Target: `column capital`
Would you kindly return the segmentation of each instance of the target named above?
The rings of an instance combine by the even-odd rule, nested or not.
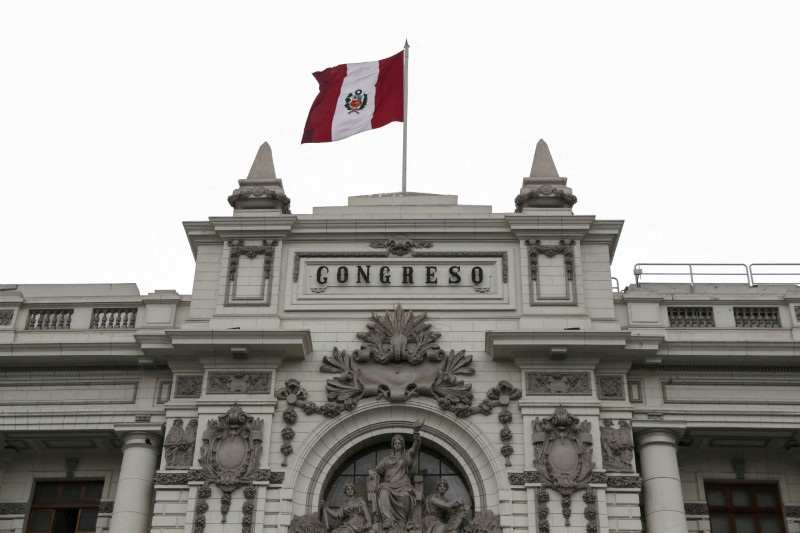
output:
[[[638,449],[653,444],[658,444],[676,447],[684,432],[682,429],[670,428],[648,428],[634,433],[634,438]]]
[[[128,448],[134,446],[152,447],[156,448],[160,447],[163,439],[161,426],[154,424],[114,424],[114,431],[123,440],[123,451]]]

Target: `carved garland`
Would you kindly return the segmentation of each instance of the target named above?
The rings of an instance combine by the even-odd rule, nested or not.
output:
[[[265,279],[270,279],[274,257],[274,249],[279,244],[277,240],[270,241],[262,240],[262,246],[245,246],[243,240],[232,241],[228,243],[230,247],[228,278],[231,282],[235,281],[238,270],[240,256],[244,255],[251,259],[261,254],[265,255],[263,271]]]
[[[389,239],[379,240],[370,242],[370,247],[375,248],[385,248],[389,254],[399,256],[407,255],[414,248],[431,248],[433,244],[429,241],[419,241],[411,239],[402,235],[398,235]]]
[[[561,189],[556,188],[549,185],[543,185],[519,195],[515,198],[515,212],[519,213],[522,212],[523,207],[526,202],[531,199],[535,199],[541,196],[548,196],[562,200],[567,206],[571,207],[577,202],[577,198],[575,195],[568,193]]]
[[[265,187],[258,186],[254,187],[241,187],[237,189],[228,197],[228,201],[231,206],[235,208],[238,201],[255,197],[267,199],[275,200],[281,203],[281,210],[282,214],[291,214],[290,207],[290,199],[283,193],[277,192]]]
[[[564,240],[560,240],[558,245],[542,245],[540,240],[531,241],[526,239],[525,243],[528,248],[529,263],[531,280],[535,281],[538,277],[538,255],[542,254],[548,257],[553,257],[556,255],[564,255],[564,263],[566,276],[569,281],[574,280],[574,254],[573,249],[575,242],[573,239],[568,242]]]

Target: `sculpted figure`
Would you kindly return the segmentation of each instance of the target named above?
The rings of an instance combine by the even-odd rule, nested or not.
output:
[[[381,461],[375,468],[368,470],[372,486],[382,479],[375,492],[375,508],[379,522],[379,526],[385,530],[404,531],[410,527],[414,527],[412,518],[416,501],[415,491],[411,479],[411,470],[421,444],[420,429],[424,424],[424,420],[417,420],[414,426],[413,435],[414,443],[409,449],[405,451],[405,441],[402,435],[396,434],[391,439],[392,453]]]
[[[325,522],[327,526],[328,518],[335,518],[341,520],[341,525],[337,528],[333,529],[331,533],[362,533],[368,531],[372,526],[371,514],[367,505],[366,501],[362,498],[355,497],[355,488],[354,484],[349,482],[344,485],[343,490],[347,498],[339,509],[323,508],[325,515]]]
[[[458,532],[470,522],[468,510],[461,500],[447,500],[445,495],[450,486],[445,479],[439,479],[436,485],[436,493],[430,495],[425,499],[423,507],[423,533],[445,533]]]

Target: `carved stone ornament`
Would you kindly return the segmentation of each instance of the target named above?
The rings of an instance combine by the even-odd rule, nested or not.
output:
[[[370,242],[370,247],[375,248],[385,248],[390,255],[403,256],[411,252],[413,248],[431,248],[433,244],[429,241],[420,241],[414,240],[402,235],[398,235],[389,239],[379,240]]]
[[[623,376],[619,375],[612,375],[610,376],[596,376],[598,396],[599,399],[612,400],[625,400],[625,389]]]
[[[0,502],[0,515],[20,515],[27,514],[28,510],[28,502]]]
[[[0,309],[0,326],[6,326],[11,325],[14,314],[14,309]]]
[[[524,485],[528,483],[542,483],[543,479],[539,472],[531,471],[524,471],[526,472],[514,473],[508,473],[509,483],[512,485]]]
[[[571,207],[578,201],[576,196],[561,189],[556,188],[549,185],[543,185],[519,195],[515,198],[515,212],[520,213],[525,205],[529,201],[538,199],[542,197],[548,197],[561,201],[563,207]],[[556,203],[556,207],[560,206]]]
[[[268,394],[271,390],[271,371],[257,371],[213,372],[213,371],[208,374],[207,394],[229,394],[234,393],[257,394]]]
[[[226,521],[232,498],[232,492],[239,487],[252,488],[252,482],[259,479],[259,467],[263,438],[263,420],[248,415],[235,403],[225,415],[219,416],[217,420],[209,420],[207,429],[204,433],[199,462],[205,483],[198,493],[198,503],[207,506],[204,501],[211,495],[209,483],[215,483],[223,493],[221,505],[222,522]],[[248,509],[243,508],[243,532],[248,533],[247,520],[252,523],[252,508]],[[199,513],[196,505],[196,514],[202,521],[195,520],[195,532],[200,533],[204,528],[204,513]],[[245,504],[252,501],[251,497],[245,494]],[[208,495],[201,499],[201,492]]]
[[[426,322],[426,313],[420,313],[416,314],[412,311],[404,311],[399,304],[393,311],[388,311],[383,315],[373,313],[373,322],[367,324],[368,332],[356,334],[365,344],[361,349],[354,352],[354,356],[358,362],[363,362],[370,358],[381,364],[407,362],[412,365],[418,365],[426,359],[437,361],[441,361],[445,354],[436,343],[441,334],[431,330],[431,325]]]
[[[191,468],[193,460],[198,423],[198,419],[190,419],[185,429],[183,419],[176,419],[168,432],[164,442],[164,452],[167,469],[187,469]]]
[[[526,372],[527,390],[527,395],[591,395],[592,391],[590,380],[590,376],[588,372],[546,373],[535,372]]]
[[[617,428],[614,428],[614,422],[610,419],[603,419],[603,425],[600,429],[601,435],[601,443],[604,469],[610,472],[632,472],[633,468],[632,463],[634,451],[634,446],[631,426],[629,422],[625,420],[619,420]]]
[[[609,475],[606,480],[608,488],[641,488],[643,483],[642,479],[639,475],[625,476]]]
[[[235,281],[238,272],[239,258],[243,255],[251,259],[255,258],[258,255],[265,255],[263,270],[264,279],[270,279],[274,258],[275,247],[279,244],[277,240],[269,241],[263,240],[261,246],[245,246],[243,240],[229,241],[230,251],[229,260],[228,277],[229,281]]]
[[[538,533],[550,533],[549,516],[549,510],[548,506],[550,499],[548,491],[545,487],[537,487],[535,491],[537,502]]]
[[[688,502],[684,504],[684,510],[686,515],[695,516],[709,516],[709,511],[707,503],[700,502],[696,503]]]
[[[796,519],[800,518],[800,505],[786,505],[784,508],[784,515],[788,518],[792,518]]]
[[[202,379],[202,375],[180,376],[176,376],[175,398],[195,398],[200,397],[201,393]]]
[[[315,513],[299,516],[293,516],[288,527],[288,533],[327,533],[327,529]]]
[[[290,199],[283,193],[275,191],[263,186],[243,186],[234,190],[232,194],[228,197],[228,202],[234,209],[241,200],[258,199],[268,201],[270,200],[280,207],[282,214],[291,214],[290,207]]]
[[[109,514],[113,513],[114,501],[107,500],[99,502],[98,511],[100,513]]]
[[[75,478],[75,472],[77,469],[80,461],[79,458],[65,458],[65,469],[67,478]]]
[[[560,405],[551,417],[543,419],[536,418],[533,423],[533,442],[535,450],[534,464],[542,477],[544,487],[557,491],[562,495],[562,513],[568,526],[569,522],[571,500],[568,496],[579,490],[587,488],[590,481],[594,464],[591,459],[593,442],[590,423],[586,421],[581,422]]]
[[[162,485],[173,486],[188,485],[190,481],[205,481],[205,476],[202,469],[192,469],[187,472],[165,473],[156,473],[154,479],[154,485]],[[259,469],[254,481],[266,481],[271,484],[278,485],[282,484],[285,476],[285,472],[272,471],[269,469]]]
[[[587,488],[585,492],[583,493],[582,498],[585,504],[584,511],[584,517],[586,521],[586,529],[587,533],[597,533],[599,526],[598,521],[597,494],[595,488]]]
[[[531,241],[527,239],[525,242],[528,248],[530,275],[532,281],[538,279],[539,268],[538,263],[538,257],[540,254],[549,257],[553,257],[557,255],[563,255],[565,272],[567,280],[572,281],[574,278],[574,255],[573,248],[575,241],[570,241],[560,240],[558,245],[542,245],[540,240]]]

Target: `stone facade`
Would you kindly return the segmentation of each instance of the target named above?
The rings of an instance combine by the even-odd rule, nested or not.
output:
[[[759,517],[785,532],[800,532],[800,470],[797,463],[800,392],[800,367],[795,360],[800,336],[800,290],[794,285],[640,284],[615,293],[610,268],[623,223],[572,214],[577,198],[557,172],[546,144],[539,142],[530,176],[524,178],[514,213],[495,213],[487,206],[459,205],[455,196],[410,193],[352,197],[345,207],[317,207],[312,214],[293,214],[267,145],[261,147],[250,172],[229,199],[234,215],[184,224],[197,265],[192,296],[162,290],[142,296],[135,285],[0,285],[0,532],[22,533],[58,511],[53,500],[84,484],[77,501],[58,500],[94,517],[97,532],[122,533],[345,531],[370,529],[349,516],[364,502],[374,532],[398,529],[378,519],[382,463],[396,442],[418,442],[418,462],[407,469],[410,504],[403,520],[404,530],[537,532],[703,532],[720,530],[721,521],[749,520],[751,515],[726,504],[725,498],[750,497]],[[441,500],[430,500],[442,477],[450,484]],[[340,495],[346,480],[354,485],[352,500]],[[430,511],[439,501],[460,510]]]

